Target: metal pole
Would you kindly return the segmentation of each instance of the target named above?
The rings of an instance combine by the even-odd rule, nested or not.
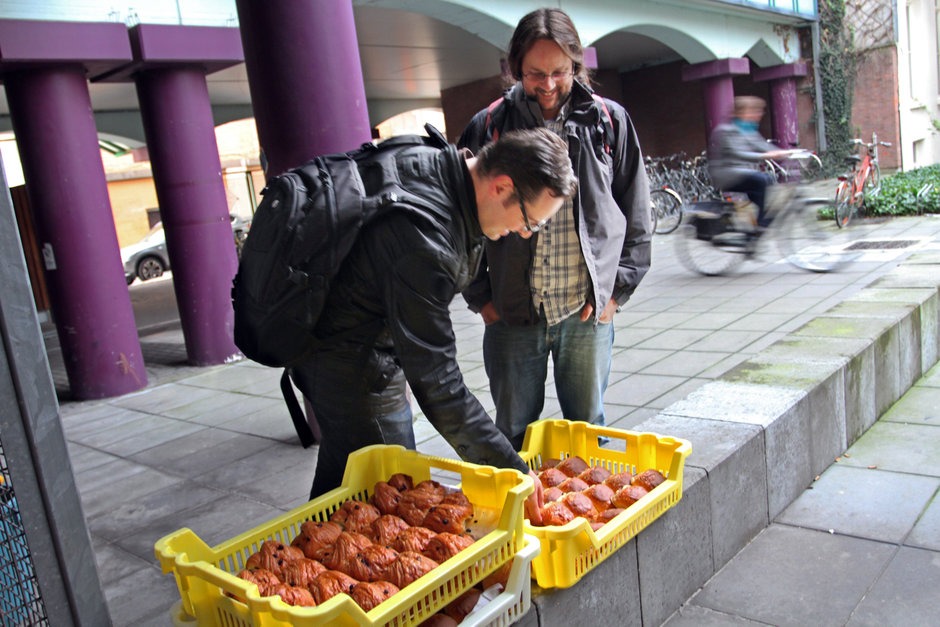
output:
[[[814,69],[814,81],[816,117],[817,152],[822,153],[827,150],[827,142],[825,130],[825,119],[823,98],[820,73],[819,69],[820,47],[820,32],[818,19],[811,23],[811,29]]]
[[[20,558],[11,566],[29,577],[16,577],[21,585],[11,586],[9,577],[4,576],[3,595],[20,594],[13,619],[16,624],[105,626],[111,623],[77,489],[59,414],[55,391],[42,337],[5,176],[0,166],[0,294],[0,399],[0,434],[2,449],[5,506],[14,503],[19,541],[16,553]],[[10,540],[10,526],[5,524],[3,536]],[[37,589],[40,594],[30,600],[30,593]]]

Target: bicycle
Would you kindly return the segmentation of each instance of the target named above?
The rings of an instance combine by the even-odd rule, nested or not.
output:
[[[656,234],[668,234],[674,232],[682,221],[683,211],[683,202],[681,196],[674,190],[667,186],[656,189],[651,189],[650,194],[652,229]]]
[[[819,211],[832,205],[831,200],[808,197],[804,186],[798,182],[773,185],[768,202],[768,212],[774,219],[766,230],[757,229],[747,206],[752,204],[742,199],[697,202],[686,209],[686,219],[675,239],[677,256],[682,264],[690,270],[703,275],[714,276],[727,274],[746,260],[755,258],[768,240],[775,240],[778,250],[791,265],[812,272],[828,272],[836,270],[858,258],[859,254],[849,247],[856,235],[853,230],[835,228],[831,223],[819,220]],[[803,158],[798,153],[794,158]]]
[[[872,133],[872,141],[868,143],[858,138],[852,140],[853,144],[865,146],[865,154],[861,156],[856,154],[849,157],[853,164],[853,170],[848,174],[839,176],[839,183],[837,187],[835,199],[835,212],[836,224],[841,228],[847,226],[858,212],[864,205],[866,198],[876,195],[880,189],[881,181],[881,174],[877,152],[878,146],[890,147],[891,143],[878,141],[876,133]]]

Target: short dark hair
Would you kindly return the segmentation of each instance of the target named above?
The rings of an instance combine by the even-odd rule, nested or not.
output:
[[[497,141],[488,143],[478,152],[478,165],[480,174],[484,176],[508,175],[512,180],[517,192],[524,201],[533,201],[547,188],[552,196],[569,198],[576,192],[577,181],[571,165],[567,144],[559,135],[543,127],[533,129],[509,131],[501,135]]]
[[[522,65],[524,57],[538,40],[547,39],[556,43],[573,62],[573,75],[584,84],[590,87],[590,80],[588,71],[584,64],[583,48],[577,31],[569,16],[563,10],[552,8],[541,8],[527,14],[519,22],[510,41],[507,60],[510,73],[516,81],[522,80]]]

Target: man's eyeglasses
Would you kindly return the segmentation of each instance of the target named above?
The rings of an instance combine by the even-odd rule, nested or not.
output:
[[[549,74],[542,72],[522,73],[523,78],[540,84],[550,77],[552,81],[557,83],[567,79],[574,73],[571,71],[556,71]]]
[[[527,214],[522,196],[517,192],[521,212],[524,220],[523,229],[528,232],[535,233],[541,230],[551,218],[546,218],[534,224],[532,224]]]

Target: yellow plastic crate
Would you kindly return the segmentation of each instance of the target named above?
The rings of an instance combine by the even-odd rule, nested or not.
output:
[[[665,481],[638,502],[614,518],[595,532],[584,518],[577,518],[561,526],[538,527],[524,521],[525,533],[539,537],[542,553],[533,561],[532,573],[539,586],[566,588],[572,585],[681,499],[684,459],[692,450],[688,441],[647,432],[634,432],[606,427],[598,427],[585,422],[560,420],[542,420],[529,424],[520,456],[536,471],[546,459],[579,456],[592,466],[601,465],[613,473],[629,471],[635,474],[648,469],[656,469],[666,477]],[[611,438],[607,448],[600,447],[598,437]]]
[[[172,620],[179,625],[234,627],[262,626],[267,627],[329,625],[388,625],[405,627],[419,624],[510,560],[526,545],[523,530],[523,504],[534,488],[531,478],[518,472],[423,455],[399,446],[376,445],[361,449],[349,456],[342,486],[314,500],[215,547],[209,547],[187,527],[161,538],[155,545],[155,553],[165,573],[174,572],[182,602],[170,612]],[[463,551],[366,614],[348,595],[340,594],[317,607],[307,608],[289,606],[278,597],[260,597],[256,586],[237,577],[249,556],[267,539],[288,543],[299,533],[300,525],[307,520],[326,521],[347,499],[368,500],[375,484],[398,472],[410,474],[416,482],[432,478],[432,470],[438,480],[452,477],[475,506],[475,517],[489,518],[492,529]],[[225,595],[225,591],[247,600],[244,604]]]
[[[506,627],[519,620],[531,608],[531,561],[540,553],[540,542],[536,537],[527,534],[525,547],[514,556],[505,589],[488,602],[474,609],[460,624],[464,627]],[[196,620],[188,616],[182,609],[182,601],[178,601],[171,609],[171,618],[175,627],[192,627],[196,625]]]

